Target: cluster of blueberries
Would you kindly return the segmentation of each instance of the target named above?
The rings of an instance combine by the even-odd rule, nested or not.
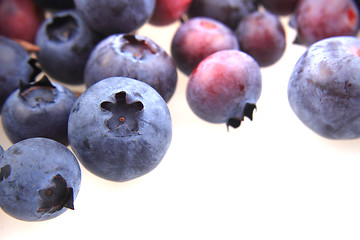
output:
[[[91,172],[104,179],[121,182],[131,180],[152,171],[161,161],[170,146],[172,134],[172,123],[167,103],[175,92],[179,70],[189,77],[186,95],[189,106],[198,117],[213,123],[223,123],[236,129],[246,117],[252,120],[254,110],[262,88],[261,68],[271,66],[281,58],[286,48],[285,32],[278,16],[293,14],[290,23],[299,33],[293,43],[307,45],[307,50],[297,63],[290,78],[288,88],[289,103],[297,116],[310,128],[321,136],[332,139],[351,139],[360,137],[360,78],[358,73],[360,64],[360,40],[356,37],[360,22],[357,2],[350,0],[240,0],[236,2],[228,0],[181,0],[177,1],[157,0],[77,0],[57,1],[33,0],[33,4],[46,10],[46,16],[37,29],[32,44],[36,47],[34,52],[28,51],[0,28],[0,80],[3,84],[0,90],[0,101],[2,125],[13,146],[2,152],[0,160],[0,207],[11,216],[26,221],[38,221],[54,218],[68,209],[74,209],[73,202],[79,191],[81,179],[79,161]],[[171,42],[171,55],[149,37],[136,34],[136,30],[148,23],[157,26],[168,25],[180,20],[180,24]],[[78,96],[64,85],[86,85],[86,90]],[[21,6],[22,1],[4,0],[3,3]],[[0,4],[0,13],[6,14],[6,4]]]

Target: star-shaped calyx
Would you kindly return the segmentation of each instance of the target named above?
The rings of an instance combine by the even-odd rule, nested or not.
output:
[[[121,127],[125,127],[129,131],[138,131],[138,123],[137,114],[143,110],[144,106],[140,101],[136,101],[129,104],[126,99],[126,94],[125,90],[115,94],[115,102],[105,101],[101,103],[101,108],[112,113],[112,117],[107,120],[106,124],[109,129],[113,130],[117,129]]]
[[[67,186],[67,183],[63,177],[59,174],[57,175],[53,177],[51,185],[44,189],[39,190],[38,193],[41,199],[41,204],[37,211],[45,213],[54,213],[60,210],[64,207],[74,210],[73,200],[74,202],[73,189]]]
[[[133,58],[137,60],[139,60],[143,59],[145,55],[150,54],[156,54],[156,50],[150,43],[143,39],[142,39],[135,35],[131,34],[127,34],[123,35],[123,37],[126,41],[121,47],[120,51],[125,53],[129,53],[132,54]]]

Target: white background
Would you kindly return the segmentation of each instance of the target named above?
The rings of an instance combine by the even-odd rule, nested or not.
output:
[[[173,122],[173,137],[171,145],[165,157],[158,167],[149,174],[132,181],[121,183],[107,181],[94,176],[83,168],[81,189],[75,203],[75,211],[69,210],[57,218],[43,222],[24,222],[13,218],[0,211],[0,240],[31,239],[112,239],[141,240],[145,239],[168,240],[231,239],[254,240],[274,239],[279,240],[335,240],[339,239],[360,240],[360,140],[338,141],[325,139],[313,133],[299,121],[290,108],[287,98],[287,83],[293,67],[306,48],[291,44],[295,37],[295,30],[287,28],[288,19],[283,19],[288,41],[286,52],[280,61],[273,66],[262,69],[263,85],[262,94],[258,102],[253,121],[246,119],[238,129],[227,130],[225,124],[211,124],[200,119],[192,113],[186,102],[185,91],[188,79],[179,72],[177,89],[169,104]],[[154,27],[146,25],[138,32],[151,38],[170,53],[170,41],[179,23],[166,27]],[[6,150],[11,144],[1,130],[0,143]]]

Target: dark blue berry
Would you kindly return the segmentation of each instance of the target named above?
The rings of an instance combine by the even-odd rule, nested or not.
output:
[[[15,218],[26,221],[41,221],[51,219],[57,217],[68,209],[74,209],[74,201],[79,191],[81,179],[81,170],[78,161],[72,152],[63,145],[53,140],[45,138],[31,138],[19,142],[13,145],[4,152],[0,158],[0,206],[4,212]]]
[[[114,181],[127,181],[141,176],[153,170],[160,162],[166,153],[171,141],[172,127],[170,113],[164,99],[149,84],[133,79],[122,77],[110,77],[96,83],[87,89],[77,100],[70,115],[68,130],[70,145],[81,162],[89,171],[102,178]]]

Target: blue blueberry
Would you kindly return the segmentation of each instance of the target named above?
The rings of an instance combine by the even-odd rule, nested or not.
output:
[[[167,54],[163,48],[147,37],[135,34],[114,34],[102,40],[95,48],[92,52],[89,58],[84,71],[85,85],[88,87],[105,78],[117,76],[132,78],[142,81],[148,84],[158,91],[160,95],[164,98],[166,102],[171,98],[175,90],[177,82],[177,69],[172,57]]]
[[[296,64],[291,75],[288,86],[288,99],[291,107],[295,114],[305,125],[318,134],[324,137],[332,139],[351,139],[360,137],[360,77],[359,73],[360,63],[360,39],[348,36],[334,37],[319,41],[310,46],[307,50],[300,58]]]
[[[84,83],[84,69],[88,58],[92,50],[101,39],[100,35],[94,32],[79,15],[77,11],[71,9],[53,13],[50,17],[45,20],[39,28],[36,36],[35,43],[40,48],[36,55],[39,63],[44,72],[57,81],[69,84],[80,84]]]
[[[29,53],[20,45],[18,43],[11,39],[0,35],[0,81],[1,85],[0,90],[0,109],[8,96],[19,87],[19,79],[25,82],[29,81],[30,76],[32,75],[33,69],[29,63],[31,60]]]
[[[86,22],[96,31],[104,35],[109,35],[119,33],[129,33],[135,31],[147,22],[153,13],[155,6],[155,0],[100,0],[74,0],[76,10],[83,16]]]
[[[68,134],[71,147],[80,161],[89,171],[102,178],[114,181],[127,181],[141,176],[153,170],[162,160],[171,142],[172,128],[170,113],[165,101],[151,86],[143,82],[133,79],[122,77],[111,77],[102,80],[88,88],[76,101],[69,117]]]
[[[45,75],[40,80],[29,83],[24,83],[8,97],[4,104],[1,112],[3,128],[10,141],[14,143],[27,138],[38,137],[46,137],[57,141],[65,145],[68,145],[67,131],[67,121],[72,107],[76,99],[75,94],[69,89],[58,83],[51,83]]]
[[[14,218],[26,221],[41,221],[51,219],[57,217],[68,209],[74,209],[74,201],[79,191],[81,179],[81,170],[78,161],[72,152],[67,148],[61,144],[53,140],[45,138],[30,138],[14,144],[3,153],[0,158],[0,206],[3,211]]]

